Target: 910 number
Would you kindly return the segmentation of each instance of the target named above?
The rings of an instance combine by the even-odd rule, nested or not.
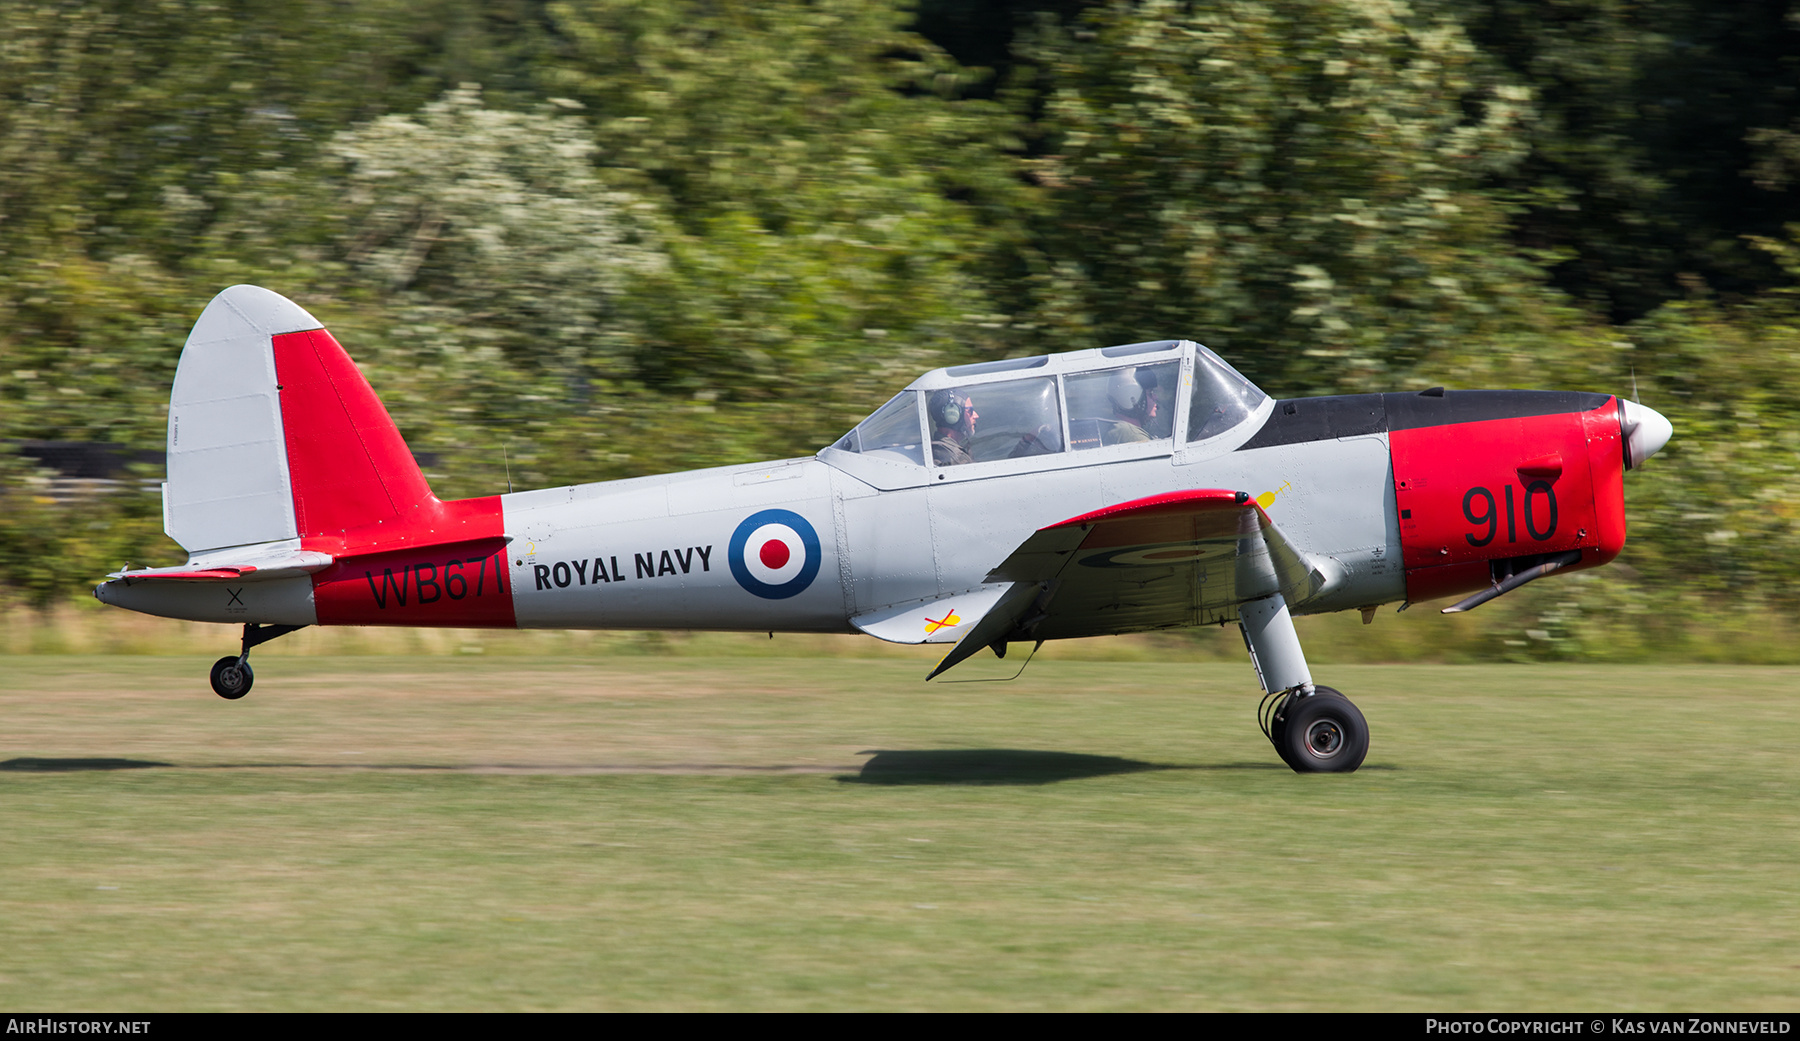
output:
[[[1551,539],[1555,533],[1558,521],[1558,508],[1555,493],[1550,482],[1539,479],[1526,484],[1521,511],[1526,532],[1532,540],[1541,542]],[[1476,486],[1468,489],[1463,501],[1463,512],[1469,524],[1486,527],[1486,534],[1468,533],[1464,536],[1472,547],[1483,547],[1492,542],[1498,533],[1501,516],[1493,493],[1488,487]],[[1504,517],[1508,543],[1516,543],[1518,520],[1515,510],[1514,485],[1504,485]],[[1548,524],[1541,532],[1537,526],[1537,512],[1534,508],[1534,497],[1541,495],[1547,503]]]

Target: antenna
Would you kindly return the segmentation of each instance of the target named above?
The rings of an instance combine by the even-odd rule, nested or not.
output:
[[[503,443],[502,447],[503,457],[503,466],[505,467],[509,494],[513,493],[513,487],[512,480],[510,476],[510,466],[506,447]]]

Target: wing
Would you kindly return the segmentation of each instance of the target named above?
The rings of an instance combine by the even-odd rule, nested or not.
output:
[[[1308,599],[1327,582],[1323,569],[1294,547],[1246,492],[1202,489],[1164,494],[1114,505],[1042,528],[1029,537],[986,577],[988,583],[1008,583],[1008,589],[930,674],[936,675],[1000,640],[1039,640],[1115,634],[1217,623],[1236,619],[1238,605],[1279,592],[1293,605]]]

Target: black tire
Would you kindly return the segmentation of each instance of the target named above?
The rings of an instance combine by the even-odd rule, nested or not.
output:
[[[1318,688],[1313,696],[1291,700],[1285,707],[1279,750],[1284,760],[1297,772],[1351,772],[1360,767],[1368,751],[1369,733],[1365,719],[1355,705],[1339,693],[1328,688]]]
[[[1284,700],[1283,704],[1279,705],[1268,721],[1269,726],[1268,735],[1275,750],[1280,758],[1292,768],[1292,763],[1288,757],[1288,752],[1285,746],[1287,725],[1286,711],[1291,705]]]
[[[1279,757],[1292,768],[1294,764],[1290,759],[1285,736],[1288,725],[1286,711],[1296,703],[1290,699],[1284,698],[1270,717],[1268,735]],[[1316,684],[1314,696],[1329,696],[1347,700],[1343,693],[1333,688]]]
[[[216,661],[211,669],[210,680],[212,688],[219,696],[228,700],[236,700],[245,696],[251,689],[254,679],[253,671],[247,661],[241,663],[237,656],[227,656]]]

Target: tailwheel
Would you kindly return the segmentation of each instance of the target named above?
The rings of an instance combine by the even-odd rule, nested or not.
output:
[[[1284,761],[1297,772],[1352,772],[1361,765],[1368,751],[1369,733],[1365,719],[1357,707],[1339,692],[1327,687],[1317,687],[1312,695],[1303,697],[1289,696],[1279,705],[1270,722],[1269,737]]]
[[[250,649],[306,626],[298,624],[270,624],[246,623],[243,628],[240,655],[221,658],[212,667],[210,675],[211,686],[219,696],[228,700],[239,700],[251,690],[255,675],[248,661]]]
[[[219,659],[211,668],[210,679],[212,688],[219,696],[228,700],[236,700],[245,696],[253,686],[254,674],[248,662],[238,656],[229,656]]]

